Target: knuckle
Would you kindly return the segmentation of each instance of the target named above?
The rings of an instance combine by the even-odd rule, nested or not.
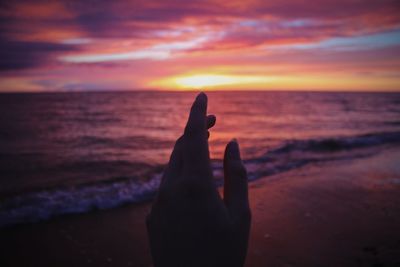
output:
[[[199,134],[203,128],[201,124],[199,123],[193,123],[191,124],[186,126],[185,131],[185,135],[186,137],[190,137],[195,136]]]

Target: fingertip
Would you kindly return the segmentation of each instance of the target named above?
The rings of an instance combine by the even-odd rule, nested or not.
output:
[[[241,159],[239,145],[237,141],[238,140],[234,138],[227,144],[226,151],[226,157],[228,157],[230,159],[242,160]]]
[[[231,215],[235,220],[249,220],[250,217],[244,215],[249,214],[248,193],[248,185],[247,172],[245,167],[241,159],[240,155],[240,151],[238,143],[236,139],[232,139],[227,145],[226,148],[224,162],[224,200]]]
[[[202,110],[206,110],[207,108],[207,103],[208,99],[206,94],[202,92],[198,94],[193,104],[193,107],[197,107]]]
[[[195,103],[202,107],[206,107],[207,106],[208,98],[206,94],[202,92],[200,92],[197,96],[195,100]]]
[[[185,134],[188,133],[200,133],[204,130],[206,130],[206,124],[207,102],[207,98],[205,94],[204,93],[200,93],[196,98],[192,105],[190,112],[188,121],[185,130]]]
[[[202,100],[205,101],[203,100],[207,101],[207,96],[204,92],[200,92],[197,96],[196,99],[198,100]]]
[[[207,118],[207,129],[209,129],[213,127],[215,125],[216,121],[216,116],[211,114],[212,115],[208,115]]]

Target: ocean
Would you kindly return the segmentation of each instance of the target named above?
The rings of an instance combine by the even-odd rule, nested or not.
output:
[[[0,227],[47,220],[60,215],[80,213],[112,208],[131,203],[151,201],[157,190],[163,170],[176,139],[182,134],[191,104],[196,94],[192,92],[176,92],[135,91],[131,92],[97,92],[0,94]],[[390,93],[246,92],[208,92],[209,103],[208,112],[217,116],[216,126],[212,128],[209,141],[216,186],[222,186],[222,157],[226,143],[233,138],[238,138],[250,182],[259,179],[274,179],[274,175],[305,166],[325,162],[335,163],[369,157],[389,148],[400,147],[400,93]]]

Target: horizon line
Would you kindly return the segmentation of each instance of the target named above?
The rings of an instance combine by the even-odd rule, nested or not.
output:
[[[102,89],[84,90],[86,89],[78,90],[65,90],[23,91],[0,91],[0,94],[26,94],[67,93],[119,93],[142,92],[152,92],[179,93],[188,93],[203,92],[207,93],[212,92],[212,93],[219,92],[272,92],[305,93],[400,93],[400,88],[395,90],[391,89],[378,89],[374,90],[354,89],[346,89],[348,90],[340,89],[283,89],[219,89],[165,89],[143,88],[134,89],[130,88],[120,88],[118,89]]]

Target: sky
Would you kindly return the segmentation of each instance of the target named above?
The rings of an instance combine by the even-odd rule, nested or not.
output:
[[[19,1],[3,1],[0,5],[0,92],[85,91],[116,90],[279,90],[400,91],[400,3],[396,0],[251,0],[247,1],[225,0],[173,0],[91,1],[65,0],[53,1],[33,0]]]

